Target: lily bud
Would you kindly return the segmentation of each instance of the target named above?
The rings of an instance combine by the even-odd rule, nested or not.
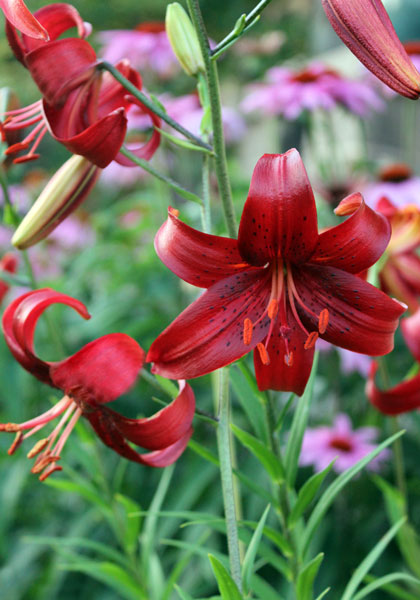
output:
[[[55,173],[18,227],[12,239],[12,244],[19,249],[25,249],[37,243],[46,237],[70,214],[83,202],[96,182],[101,170],[82,156],[74,155]]]
[[[184,9],[180,4],[176,2],[168,5],[166,13],[165,26],[166,24],[166,32],[172,48],[179,62],[186,73],[191,76],[196,76],[200,71],[204,72],[205,68],[202,54],[196,32],[188,15]]]
[[[413,64],[397,35],[381,0],[322,0],[324,10],[333,28],[337,34],[353,53],[370,71],[391,88],[403,96],[416,100],[420,95],[420,74]]]

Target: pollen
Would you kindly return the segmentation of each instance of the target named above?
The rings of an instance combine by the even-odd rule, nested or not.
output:
[[[319,316],[318,327],[319,333],[321,334],[325,333],[329,320],[329,312],[327,309],[323,309],[320,314]]]
[[[46,438],[39,440],[34,446],[27,454],[27,458],[32,458],[38,454],[47,446],[49,442],[49,438]]]
[[[257,344],[257,348],[262,363],[266,366],[270,364],[270,359],[267,351],[264,345],[261,342]]]
[[[23,440],[22,441],[23,436],[22,431],[18,431],[12,444],[8,450],[8,454],[11,455],[15,452],[18,447],[19,447]]]
[[[270,302],[267,309],[267,313],[270,320],[274,320],[277,315],[278,311],[278,302],[274,297]]]
[[[251,320],[249,318],[245,318],[244,322],[243,337],[243,341],[245,345],[250,345],[252,340],[253,329],[253,325]]]
[[[307,338],[304,345],[304,349],[307,350],[313,348],[318,338],[318,332],[311,332]]]

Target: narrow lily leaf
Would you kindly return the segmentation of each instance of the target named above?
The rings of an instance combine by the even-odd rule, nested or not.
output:
[[[335,461],[335,458],[324,470],[311,476],[305,483],[299,491],[296,502],[292,509],[289,519],[289,528],[293,528],[306,509],[312,501],[317,493],[325,478],[330,471]]]
[[[184,550],[191,551],[194,555],[208,558],[209,554],[207,549],[200,545],[173,539],[164,539],[158,540],[161,545],[179,548]],[[213,554],[220,562],[224,563],[227,567],[229,563],[228,557],[221,553],[212,550]]]
[[[194,440],[190,439],[189,444],[188,442],[188,447],[201,457],[218,467],[219,465],[219,461],[217,457],[210,451],[205,447],[199,443]]]
[[[122,517],[120,521],[120,526],[122,529],[122,537],[124,544],[124,546],[128,553],[134,553],[136,549],[141,526],[140,505],[130,498],[122,494],[117,494],[115,498],[118,505],[122,510]],[[136,512],[138,513],[134,516],[132,515]]]
[[[164,130],[157,127],[155,129],[164,137],[177,146],[181,147],[185,149],[213,155],[214,153],[206,148],[196,145],[188,141],[171,134]]]
[[[249,423],[253,428],[258,439],[268,442],[267,429],[265,423],[265,416],[262,402],[264,402],[262,394],[258,389],[255,383],[255,376],[251,382],[247,371],[242,363],[239,363],[230,370],[230,377],[233,390],[243,409],[248,418]]]
[[[176,584],[174,586],[179,596],[180,600],[194,600],[191,596],[184,591]]]
[[[164,391],[168,393],[168,395],[172,397],[172,398],[176,398],[179,392],[178,386],[173,383],[172,381],[158,375],[152,375],[157,381]]]
[[[53,546],[58,553],[59,551],[65,547],[71,547],[84,548],[88,550],[92,550],[115,563],[120,563],[124,568],[127,563],[127,558],[122,554],[108,545],[84,538],[72,537],[35,536],[25,537],[25,542],[30,543],[48,545]]]
[[[274,453],[255,437],[232,424],[231,427],[234,434],[242,444],[252,452],[257,459],[264,467],[270,477],[274,482],[278,483],[284,480],[284,474],[280,463]]]
[[[282,409],[277,419],[274,430],[275,432],[279,431],[282,427],[286,416],[288,411],[292,404],[296,396],[293,392],[289,397],[286,403]]]
[[[313,583],[318,571],[324,557],[324,553],[319,553],[316,557],[303,567],[298,576],[297,583],[296,592],[297,596],[297,600],[312,600],[313,596]]]
[[[274,529],[270,527],[265,525],[263,529],[263,535],[275,544],[284,555],[288,557],[293,556],[293,551],[289,543],[284,536]],[[240,521],[240,524],[243,524],[255,530],[259,524],[254,521]]]
[[[317,503],[310,517],[301,540],[302,553],[305,554],[314,533],[328,509],[338,494],[353,477],[358,473],[385,448],[391,444],[402,435],[406,432],[403,430],[393,435],[388,438],[375,449],[354,465],[342,473],[325,491]]]
[[[408,591],[393,583],[386,583],[382,585],[382,589],[388,593],[391,596],[400,600],[418,600],[418,594],[414,594]],[[369,583],[377,582],[378,578],[369,574],[365,578],[365,582]]]
[[[406,522],[397,533],[397,543],[408,567],[412,570],[414,574],[420,577],[420,544],[418,536],[416,532],[410,523]],[[394,524],[406,514],[405,500],[400,491],[378,476],[374,476],[374,480],[383,493],[387,512],[391,524]]]
[[[318,596],[317,596],[316,600],[321,600],[328,594],[331,589],[332,588],[328,587]]]
[[[277,499],[260,485],[256,483],[250,478],[246,476],[237,469],[233,469],[234,474],[241,482],[252,491],[258,495],[267,502],[276,507],[278,507],[279,503]]]
[[[420,580],[414,577],[402,572],[401,573],[397,572],[379,578],[374,581],[364,588],[354,596],[353,595],[353,600],[361,600],[366,597],[371,593],[376,590],[382,588],[388,584],[397,581],[405,581],[412,585],[416,585],[420,587]],[[417,596],[413,596],[413,599],[419,597]]]
[[[259,600],[284,600],[284,597],[279,595],[277,589],[275,589],[262,578],[255,574],[251,577],[251,585],[252,589],[255,593]]]
[[[246,18],[247,16],[244,12],[237,20],[233,29],[232,32],[234,35],[239,36],[243,31],[245,27],[246,23]]]
[[[404,517],[397,522],[379,541],[369,553],[359,566],[358,566],[345,589],[341,600],[354,600],[354,595],[358,587],[366,575],[390,542],[397,533],[400,528],[405,522],[406,518]]]
[[[314,383],[316,377],[319,352],[315,352],[314,360],[311,374],[303,394],[299,400],[293,420],[287,445],[284,459],[287,481],[291,489],[295,482],[298,466],[299,457],[301,449],[304,432],[306,428]]]
[[[223,599],[224,600],[244,600],[236,584],[231,577],[227,570],[219,560],[213,555],[209,554],[209,559],[218,584],[219,590]]]
[[[75,493],[89,502],[97,505],[104,509],[109,510],[109,507],[103,498],[88,484],[84,485],[84,484],[62,479],[54,479],[50,478],[45,481],[45,485],[49,485],[50,487],[67,492]]]
[[[254,565],[266,520],[271,506],[268,504],[255,530],[250,543],[248,546],[242,566],[242,582],[245,593],[248,593],[250,589],[250,582],[253,571]]]

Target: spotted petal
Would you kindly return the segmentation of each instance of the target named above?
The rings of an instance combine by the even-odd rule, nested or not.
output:
[[[366,394],[371,403],[382,413],[388,415],[396,415],[415,410],[420,408],[420,374],[395,386],[388,390],[384,391],[379,389],[375,383],[375,375],[379,366],[373,362],[366,388]]]
[[[266,154],[258,161],[253,173],[248,196],[244,208],[240,224],[238,242],[239,251],[244,260],[252,265],[261,266],[277,257],[282,257],[295,263],[303,263],[311,256],[318,238],[316,209],[314,197],[303,163],[297,150],[293,149],[284,154]]]

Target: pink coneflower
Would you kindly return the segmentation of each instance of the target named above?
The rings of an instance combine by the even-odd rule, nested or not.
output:
[[[299,461],[302,466],[313,465],[316,471],[320,471],[327,467],[335,457],[336,459],[333,468],[336,472],[342,472],[354,465],[365,456],[375,449],[376,445],[373,443],[379,434],[376,427],[363,427],[353,430],[350,418],[346,414],[340,413],[335,418],[332,426],[322,426],[306,430],[304,437]],[[368,469],[377,470],[380,466],[380,462],[387,458],[389,451],[384,449],[377,457],[368,464]]]
[[[378,110],[383,107],[383,103],[370,84],[364,81],[345,78],[336,71],[318,63],[313,63],[303,70],[297,71],[283,67],[274,67],[268,71],[266,83],[261,83],[252,87],[250,93],[240,105],[245,112],[262,111],[266,114],[281,115],[288,120],[296,120],[305,110],[312,111],[317,109],[330,110],[338,105],[360,116],[364,116],[372,110]]]
[[[369,184],[362,190],[365,201],[370,207],[375,207],[379,200],[384,197],[388,198],[397,208],[401,208],[409,204],[420,206],[420,178],[414,175],[410,167],[403,163],[395,163],[384,168],[378,173],[377,181]]]

